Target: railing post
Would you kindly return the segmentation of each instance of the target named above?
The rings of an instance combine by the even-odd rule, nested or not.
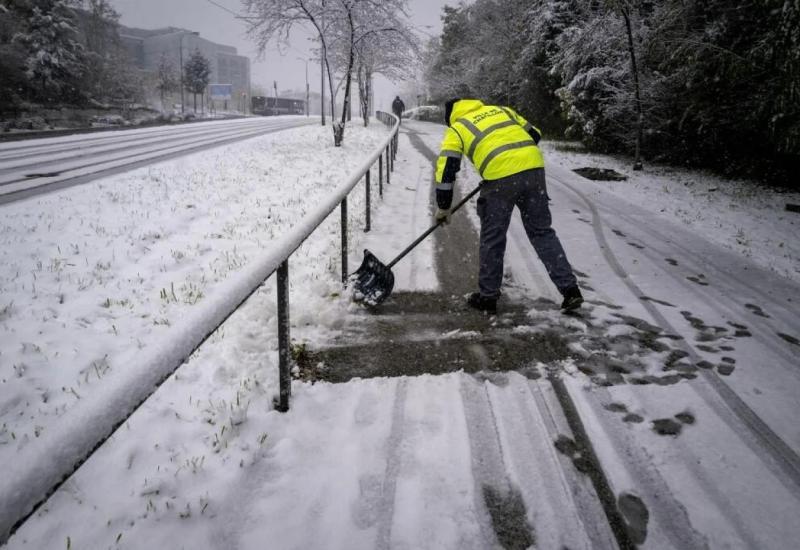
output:
[[[386,150],[386,183],[389,184],[390,182],[391,163],[390,158],[390,147],[391,146],[387,145]]]
[[[365,232],[369,232],[371,228],[371,189],[370,180],[371,166],[367,171],[365,175],[366,179],[366,213]]]
[[[383,156],[382,154],[378,156],[379,168],[379,196],[382,197],[383,191]]]
[[[348,271],[348,257],[347,234],[347,196],[342,201],[340,206],[341,216],[341,243],[342,265],[342,283],[346,282]]]
[[[291,370],[289,311],[288,274],[288,258],[278,267],[277,274],[278,338],[279,348],[279,399],[275,409],[281,412],[288,411],[291,392]]]

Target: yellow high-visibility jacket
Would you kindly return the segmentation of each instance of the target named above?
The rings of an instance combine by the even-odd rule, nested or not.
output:
[[[483,180],[497,180],[527,170],[544,167],[544,160],[537,144],[541,135],[540,131],[509,107],[485,105],[479,100],[471,99],[462,99],[454,103],[437,162],[436,173],[437,191],[450,191],[455,178],[455,174],[460,168],[460,160],[464,154],[476,167]]]

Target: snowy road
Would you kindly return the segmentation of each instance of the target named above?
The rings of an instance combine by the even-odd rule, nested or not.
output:
[[[21,141],[0,143],[0,204],[39,193],[81,183],[196,151],[311,123],[308,118],[282,116],[277,117],[240,119],[122,131],[118,131]]]

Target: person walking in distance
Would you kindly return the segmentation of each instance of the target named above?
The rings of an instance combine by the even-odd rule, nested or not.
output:
[[[395,115],[402,121],[402,114],[405,110],[405,105],[403,101],[397,95],[392,103],[392,110]]]
[[[501,291],[506,235],[514,207],[519,208],[524,228],[533,247],[563,298],[561,308],[566,311],[577,309],[584,302],[576,279],[562,246],[551,224],[543,157],[538,147],[542,133],[511,108],[485,104],[479,100],[456,98],[445,103],[445,121],[447,125],[436,167],[436,199],[438,208],[435,215],[437,222],[448,223],[450,218],[454,182],[464,154],[473,163],[484,180],[477,204],[480,226],[478,291],[468,295],[467,302],[471,308],[494,313]]]

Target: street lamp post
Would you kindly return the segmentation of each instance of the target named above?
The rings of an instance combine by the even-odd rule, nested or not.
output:
[[[310,117],[310,103],[309,105],[310,97],[310,91],[308,77],[308,62],[306,59],[306,69],[305,73],[306,83],[306,114],[307,118]]]
[[[181,98],[181,114],[184,114],[185,107],[184,84],[183,59],[183,39],[186,34],[198,36],[200,32],[193,32],[185,31],[180,34],[179,44],[180,58],[180,76]]]
[[[320,40],[320,65],[321,85],[320,89],[321,101],[321,125],[325,127],[325,92],[324,88],[325,84],[325,75],[324,70],[327,53],[324,40],[321,35]],[[322,27],[325,28],[325,0],[322,0]],[[333,122],[334,113],[331,113],[332,121]]]
[[[303,60],[305,63],[305,69],[306,91],[306,116],[309,117],[310,115],[310,91],[308,77],[308,60],[304,58],[297,57],[298,60]]]

